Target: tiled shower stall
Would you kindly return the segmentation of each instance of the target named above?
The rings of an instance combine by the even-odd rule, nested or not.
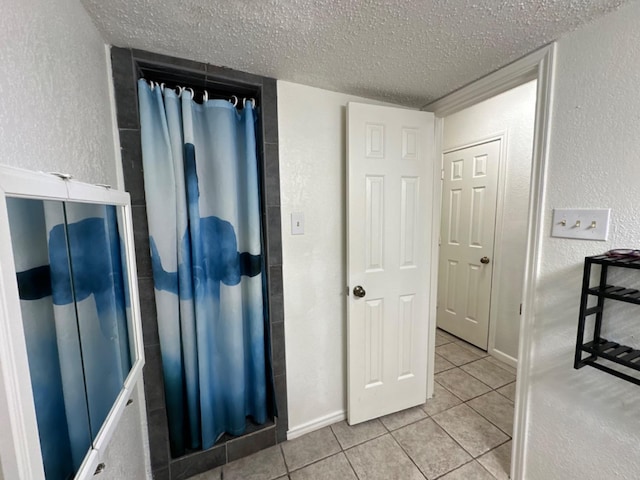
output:
[[[197,62],[131,49],[113,47],[111,54],[117,113],[125,186],[131,197],[146,364],[144,371],[144,379],[152,469],[155,480],[180,480],[285,441],[288,427],[286,385],[281,228],[278,143],[277,93],[276,80]],[[264,425],[251,425],[245,434],[239,437],[223,436],[213,448],[173,459],[170,454],[161,360],[150,253],[144,189],[139,117],[136,81],[141,77],[160,82],[165,81],[223,95],[255,98],[259,109],[259,125],[257,142],[259,167],[261,177],[262,217],[268,284],[268,311],[275,392],[278,416]]]

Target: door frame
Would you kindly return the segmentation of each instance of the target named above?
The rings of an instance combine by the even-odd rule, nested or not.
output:
[[[504,199],[506,184],[506,171],[508,159],[508,132],[499,130],[490,135],[475,139],[442,151],[442,158],[446,154],[499,140],[498,172],[495,213],[493,247],[491,257],[493,262],[491,279],[490,300],[487,339],[487,351],[509,365],[516,367],[517,363],[513,358],[495,349],[495,329],[496,321],[495,306],[500,295],[499,287],[496,286],[496,280],[502,268],[502,262],[495,263],[495,258],[501,258],[501,242],[498,242],[497,234],[502,232],[504,216]],[[441,226],[442,214],[440,213],[438,220]],[[438,267],[440,263],[440,251],[438,251]],[[437,148],[442,148],[440,143]],[[435,284],[438,289],[439,284]],[[442,137],[437,140],[440,141]]]
[[[525,474],[526,434],[528,419],[528,394],[531,381],[531,347],[533,328],[535,320],[534,302],[543,229],[542,224],[549,144],[552,109],[556,46],[554,42],[436,101],[422,108],[436,115],[436,149],[440,152],[445,117],[537,78],[537,91],[528,218],[524,281],[523,286],[523,304],[519,337],[519,357],[517,374],[512,454],[510,477],[515,480],[522,480]],[[431,288],[430,342],[435,335],[435,302],[437,298],[437,290]],[[436,183],[434,194],[434,218],[441,213],[441,186]],[[438,265],[438,252],[434,249],[432,260],[432,285],[437,285]],[[440,236],[440,226],[434,224],[433,233],[436,242]],[[434,168],[442,168],[435,162]]]

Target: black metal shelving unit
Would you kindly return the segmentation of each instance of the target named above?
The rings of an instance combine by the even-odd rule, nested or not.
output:
[[[606,284],[609,267],[616,267],[640,270],[640,257],[632,257],[618,258],[605,255],[598,255],[585,258],[577,338],[574,365],[576,369],[588,365],[640,386],[640,379],[598,362],[601,358],[620,365],[629,369],[640,372],[640,350],[605,339],[601,337],[604,303],[606,299],[625,302],[640,305],[640,290]],[[590,315],[595,315],[594,335],[591,341],[584,343],[584,335],[586,320]],[[593,265],[601,265],[599,285],[590,287],[591,269]],[[597,305],[588,308],[588,299],[593,296],[597,298]],[[589,353],[588,357],[582,358],[584,353]]]

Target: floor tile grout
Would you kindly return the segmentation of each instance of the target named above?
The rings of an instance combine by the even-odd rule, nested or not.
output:
[[[479,462],[478,462],[476,458],[472,458],[471,460],[461,465],[454,469],[439,476],[434,478],[433,480],[437,480],[442,478],[443,477],[448,474],[456,471],[470,464],[475,462],[494,479],[497,480],[497,478],[490,472]]]
[[[436,381],[445,391],[461,402],[432,415],[425,409],[428,402],[410,408],[419,408],[426,416],[413,420],[393,429],[389,427],[379,418],[374,420],[382,424],[383,432],[365,440],[345,448],[340,441],[333,427],[337,424],[327,426],[338,446],[339,451],[292,470],[286,460],[283,446],[285,442],[278,444],[278,450],[284,464],[286,473],[282,474],[289,478],[295,473],[340,454],[344,455],[356,479],[361,480],[348,454],[350,450],[359,447],[382,437],[388,435],[425,479],[430,480],[439,479],[473,462],[478,463],[492,478],[496,478],[478,459],[502,447],[511,441],[513,432],[507,432],[472,406],[470,402],[493,392],[495,392],[512,405],[516,403],[504,394],[498,391],[516,382],[516,379],[503,385],[494,388],[461,367],[488,358],[480,357],[477,353],[467,350],[479,357],[456,366],[445,357],[440,355],[445,360],[452,364],[452,367],[439,372],[434,376],[457,369],[465,373],[488,388],[488,391],[465,400],[461,398],[444,385]],[[420,422],[428,418],[439,428],[464,452],[470,456],[470,460],[456,467],[433,478],[429,479],[409,453],[402,445],[394,435],[400,430]],[[463,447],[435,418],[440,415],[463,404],[490,425],[506,435],[507,439],[490,449],[476,456]],[[494,366],[513,375],[513,372],[499,365],[500,360],[496,359],[496,362],[489,362]],[[224,465],[220,470],[220,480],[225,478]],[[441,346],[459,342],[447,339]]]
[[[427,480],[428,477],[424,473],[416,463],[411,456],[404,448],[391,432],[389,432],[389,434],[394,442],[395,442],[417,469],[420,474]]]
[[[515,404],[515,401],[508,397],[506,395],[499,391],[499,389],[501,389],[513,383],[515,383],[515,381],[507,384],[494,390],[495,391],[499,394],[501,395],[508,400]]]
[[[488,391],[483,393],[475,396],[466,400],[465,400],[461,398],[449,389],[444,385],[439,382],[438,383],[439,385],[447,390],[447,391],[455,396],[460,400],[465,403],[488,393],[490,392]],[[482,383],[486,386],[492,390],[490,386],[485,384],[479,380],[475,379]],[[435,381],[437,382],[437,378]]]
[[[509,436],[509,439],[512,439],[512,433],[506,432],[501,428],[489,419],[485,417],[482,413],[478,412],[473,406],[466,404],[473,400],[479,398],[492,392],[495,392],[510,401],[512,401],[498,392],[497,393],[497,389],[493,389],[480,395],[478,395],[468,400],[463,400],[448,389],[443,385],[439,383],[439,385],[446,389],[450,393],[460,400],[462,403],[449,408],[437,414],[443,413],[447,411],[460,405],[466,405],[492,425],[497,428],[502,432]],[[487,387],[492,388],[488,384]],[[501,386],[497,388],[502,388]]]
[[[349,458],[345,449],[343,448],[341,443],[337,437],[337,436],[332,426],[329,426],[330,429],[339,446],[341,450],[341,452],[345,457],[348,463],[356,478],[357,479],[359,480],[359,477]]]
[[[514,405],[515,402],[497,390],[507,386],[517,381],[517,376],[514,374],[514,380],[498,387],[494,388],[461,367],[491,357],[489,356],[481,357],[471,361],[456,365],[443,355],[440,356],[455,366],[439,372],[434,377],[442,373],[449,372],[456,368],[467,374],[484,385],[491,390],[480,395],[464,400],[439,382],[434,378],[439,385],[456,398],[458,398],[462,403],[444,410],[433,416],[428,416],[457,444],[473,458],[473,459],[451,471],[457,470],[467,464],[475,461],[494,478],[497,478],[483,466],[478,460],[482,456],[486,455],[509,442],[512,441],[513,432],[506,432],[492,421],[474,408],[468,403],[489,393],[494,392]],[[440,414],[459,406],[460,405],[465,405],[475,413],[508,437],[505,441],[483,453],[477,456],[475,456],[462,447],[449,433],[445,428],[440,425],[434,417]],[[501,366],[498,362],[488,362],[502,370],[513,375],[513,372],[508,369]],[[455,341],[441,344],[440,346],[446,345],[450,343],[459,343]],[[451,472],[450,471],[437,478],[439,478]]]

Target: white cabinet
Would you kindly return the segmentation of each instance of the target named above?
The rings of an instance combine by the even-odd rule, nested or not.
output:
[[[0,479],[66,479],[73,475],[79,480],[93,475],[140,376],[144,360],[129,198],[127,193],[81,183],[51,175],[0,166],[0,432]]]

